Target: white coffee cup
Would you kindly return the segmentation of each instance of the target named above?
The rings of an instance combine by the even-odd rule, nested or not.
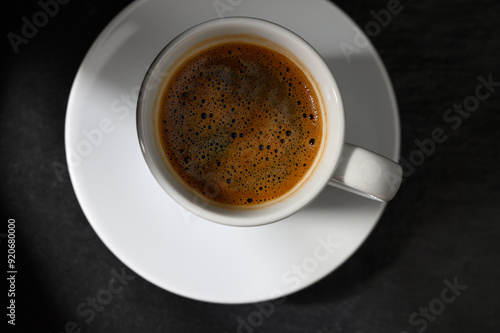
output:
[[[344,138],[345,123],[344,110],[340,91],[332,74],[322,58],[306,41],[287,29],[271,22],[253,18],[236,17],[209,21],[196,26],[179,35],[162,50],[152,64],[143,81],[137,108],[137,127],[140,144],[145,160],[153,175],[168,195],[192,213],[211,221],[232,226],[255,226],[275,222],[290,216],[306,206],[329,184],[379,201],[390,201],[396,193],[402,180],[402,169],[396,162],[365,149],[345,143]],[[228,41],[245,41],[268,47],[288,56],[307,74],[320,100],[324,126],[322,143],[314,164],[301,182],[288,193],[270,202],[249,207],[224,206],[211,201],[184,183],[174,170],[162,149],[157,126],[160,96],[169,78],[181,64],[191,56],[212,45]]]

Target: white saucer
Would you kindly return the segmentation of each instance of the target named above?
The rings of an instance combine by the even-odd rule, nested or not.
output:
[[[262,301],[297,291],[321,279],[342,264],[364,241],[380,216],[386,205],[329,187],[309,206],[294,216],[274,224],[251,228],[228,227],[206,221],[188,213],[169,198],[152,176],[142,156],[136,133],[135,98],[147,68],[160,50],[175,36],[196,24],[219,17],[213,1],[193,0],[135,1],[113,20],[96,40],[82,64],[74,83],[69,100],[66,123],[66,148],[71,177],[76,194],[86,216],[99,237],[117,257],[138,274],[162,288],[193,299],[222,303],[238,303]],[[398,112],[392,88],[382,63],[371,45],[360,49],[348,65],[339,45],[342,41],[354,45],[354,38],[360,31],[350,19],[335,6],[325,1],[271,0],[233,1],[219,0],[227,5],[225,15],[257,17],[277,23],[295,32],[306,40],[324,57],[334,74],[342,92],[347,115],[346,140],[397,160],[400,140]]]

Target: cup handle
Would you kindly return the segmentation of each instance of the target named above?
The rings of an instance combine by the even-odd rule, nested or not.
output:
[[[365,149],[346,143],[339,163],[328,185],[336,187],[379,201],[386,202],[391,200],[397,192],[402,182],[402,169],[400,165],[392,160]]]

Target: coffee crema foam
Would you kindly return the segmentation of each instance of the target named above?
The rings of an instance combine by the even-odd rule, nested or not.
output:
[[[271,201],[286,194],[299,183],[314,163],[321,145],[323,126],[319,102],[311,82],[298,66],[286,56],[260,45],[242,42],[229,42],[207,48],[186,60],[175,72],[168,82],[161,96],[158,126],[162,147],[174,170],[190,188],[219,203],[234,206],[251,206]]]

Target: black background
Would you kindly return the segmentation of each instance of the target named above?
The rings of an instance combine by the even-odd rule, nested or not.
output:
[[[500,87],[454,130],[443,122],[443,114],[456,103],[461,103],[474,92],[480,75],[500,82],[500,4],[496,1],[402,0],[404,9],[372,40],[386,66],[394,86],[400,110],[402,130],[402,158],[407,159],[418,147],[414,141],[429,138],[434,128],[445,128],[448,139],[436,147],[436,151],[412,172],[407,171],[406,180],[397,196],[388,206],[378,225],[365,243],[345,264],[315,285],[288,297],[284,303],[276,306],[272,314],[253,328],[254,332],[309,332],[313,333],[362,332],[417,332],[424,324],[411,325],[408,317],[441,295],[445,279],[468,287],[442,313],[427,323],[426,332],[500,332],[500,167]],[[92,230],[78,204],[67,172],[59,170],[60,180],[54,169],[54,162],[65,165],[64,130],[66,106],[71,86],[79,66],[91,44],[108,22],[131,1],[73,1],[61,7],[58,14],[15,54],[7,38],[8,31],[20,33],[23,15],[29,17],[40,9],[35,1],[5,1],[2,7],[3,34],[0,88],[1,188],[2,219],[0,231],[1,267],[6,272],[7,218],[15,218],[18,271],[16,329],[25,332],[64,332],[68,322],[74,321],[82,332],[238,332],[238,317],[247,321],[257,309],[256,305],[221,305],[193,301],[160,289],[137,276],[88,324],[76,312],[76,306],[106,287],[114,269],[134,274],[114,257]],[[374,19],[369,11],[387,9],[386,0],[357,1],[335,1],[361,28]],[[5,288],[2,293],[2,324],[7,322]]]

